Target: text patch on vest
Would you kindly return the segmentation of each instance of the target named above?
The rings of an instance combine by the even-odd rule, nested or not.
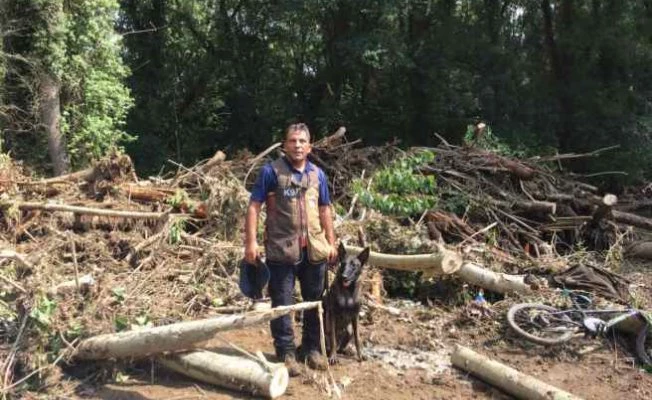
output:
[[[283,189],[283,196],[286,198],[295,198],[299,197],[300,191],[300,189],[298,188],[289,187],[291,188],[287,188]]]

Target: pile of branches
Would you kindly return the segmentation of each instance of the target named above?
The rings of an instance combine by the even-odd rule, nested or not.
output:
[[[238,263],[242,256],[242,226],[251,186],[261,165],[282,153],[280,143],[257,155],[242,151],[229,160],[220,150],[211,158],[190,168],[172,162],[177,171],[168,176],[139,179],[128,156],[114,153],[86,170],[50,179],[32,179],[10,157],[0,159],[0,361],[0,377],[5,394],[13,391],[28,381],[36,389],[48,385],[47,377],[65,362],[78,340],[98,334],[199,318],[218,313],[243,311],[249,304],[237,290]],[[443,141],[439,147],[426,149],[437,156],[432,162],[415,170],[415,174],[434,174],[437,178],[440,207],[426,211],[420,218],[391,218],[363,210],[349,189],[352,180],[369,177],[404,153],[393,143],[378,147],[361,147],[357,141],[347,142],[343,128],[314,144],[311,160],[327,172],[336,206],[351,212],[339,216],[338,234],[341,238],[365,226],[374,250],[397,253],[424,252],[433,247],[431,243],[444,242],[458,246],[477,245],[505,262],[520,257],[533,258],[583,239],[598,249],[611,246],[626,225],[651,230],[652,223],[646,218],[618,208],[620,204],[611,197],[599,196],[597,188],[554,172],[548,165],[553,159],[516,160],[470,146],[458,148]],[[458,210],[444,205],[463,205]],[[391,243],[390,236],[402,243]]]
[[[242,152],[229,159],[220,150],[209,159],[189,168],[171,161],[176,171],[165,176],[139,178],[129,157],[118,153],[112,154],[84,170],[48,179],[33,179],[9,156],[0,160],[0,360],[0,377],[3,393],[14,392],[26,384],[36,389],[49,385],[48,380],[68,359],[78,341],[94,335],[200,318],[210,315],[245,311],[251,306],[238,289],[238,265],[242,255],[242,228],[249,197],[248,191],[261,165],[278,154],[282,146],[276,145],[258,155]],[[341,196],[352,176],[374,168],[374,160],[390,157],[395,151],[391,145],[379,148],[362,148],[357,142],[347,143],[342,130],[314,144],[313,158],[333,175],[331,190]]]
[[[443,140],[438,147],[418,150],[431,151],[437,155],[433,162],[419,168],[419,173],[436,175],[441,206],[436,210],[428,210],[422,218],[426,223],[431,238],[452,243],[491,243],[506,254],[532,260],[554,253],[567,254],[580,248],[595,251],[606,251],[616,246],[629,247],[631,255],[646,256],[643,251],[633,252],[633,246],[642,246],[635,240],[645,238],[652,229],[652,219],[632,212],[634,203],[640,208],[645,204],[628,199],[622,203],[615,194],[601,193],[598,187],[580,181],[571,174],[560,171],[556,163],[566,159],[597,156],[599,152],[518,159],[472,146],[454,146]]]

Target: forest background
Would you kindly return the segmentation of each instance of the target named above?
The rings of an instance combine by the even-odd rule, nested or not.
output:
[[[255,153],[280,139],[284,125],[299,120],[307,122],[317,138],[345,125],[352,136],[372,145],[399,139],[404,146],[436,144],[435,133],[459,144],[470,125],[483,121],[491,127],[491,132],[517,156],[563,152],[585,152],[608,146],[620,146],[596,158],[578,160],[570,166],[579,173],[617,171],[597,178],[610,187],[652,179],[652,0],[430,0],[337,1],[325,0],[0,0],[0,150],[42,174],[59,174],[82,167],[115,148],[124,148],[133,158],[140,174],[156,174],[172,160],[190,165],[220,149],[231,153],[246,148]]]

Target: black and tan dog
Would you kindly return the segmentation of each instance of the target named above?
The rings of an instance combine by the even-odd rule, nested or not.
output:
[[[325,314],[325,328],[328,359],[329,363],[333,364],[337,362],[336,352],[343,352],[353,335],[358,358],[358,362],[363,360],[358,329],[358,319],[360,308],[360,285],[359,278],[371,252],[368,246],[357,256],[347,255],[343,244],[340,243],[338,255],[339,266],[334,279],[323,299]]]

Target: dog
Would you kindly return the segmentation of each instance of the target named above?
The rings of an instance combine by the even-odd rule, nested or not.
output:
[[[334,280],[328,289],[322,300],[325,313],[325,330],[327,350],[329,364],[334,365],[337,361],[336,353],[342,353],[350,341],[352,334],[354,338],[358,361],[364,361],[361,351],[358,327],[358,319],[360,308],[360,283],[359,278],[369,257],[371,248],[367,247],[357,256],[347,255],[343,244],[341,242],[338,249],[338,256],[339,266]],[[324,286],[327,284],[327,273]]]

